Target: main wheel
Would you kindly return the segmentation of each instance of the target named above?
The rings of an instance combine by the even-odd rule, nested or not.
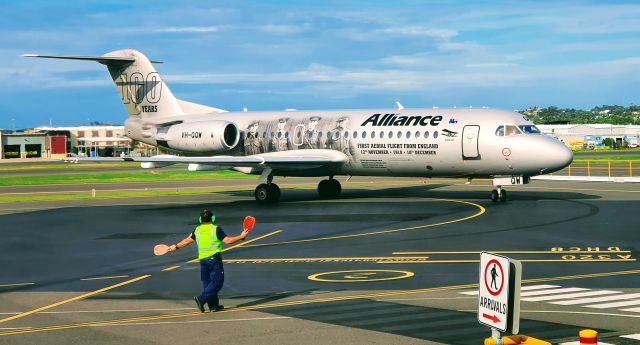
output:
[[[269,199],[270,197],[270,202],[278,202],[280,198],[281,194],[281,193],[280,189],[278,185],[274,183],[272,183],[267,186],[270,188],[270,194]]]
[[[500,195],[500,201],[502,202],[506,202],[507,198],[507,194],[506,190],[502,189]]]
[[[259,202],[263,203],[274,202],[278,202],[281,194],[280,189],[276,184],[273,183],[269,184],[261,184],[257,186],[254,193],[255,199]]]
[[[330,195],[330,180],[321,180],[318,185],[317,189],[318,193],[321,198],[328,198]]]
[[[338,180],[332,179],[324,180],[319,182],[318,187],[318,192],[321,198],[334,198],[340,195],[341,191],[341,185]]]
[[[270,201],[271,192],[271,189],[268,184],[261,184],[256,187],[254,193],[255,198],[258,202],[265,203]]]
[[[491,199],[493,202],[497,202],[499,199],[499,194],[497,190],[495,188],[493,191],[492,189],[491,195]]]
[[[328,180],[330,184],[330,190],[331,192],[330,197],[338,197],[341,193],[341,185],[339,181],[334,179],[329,179],[331,180]]]

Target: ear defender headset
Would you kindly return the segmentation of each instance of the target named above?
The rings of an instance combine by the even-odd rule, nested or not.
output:
[[[215,221],[215,217],[210,210],[204,209],[200,214],[200,215],[198,220],[201,225],[204,222],[213,222]]]

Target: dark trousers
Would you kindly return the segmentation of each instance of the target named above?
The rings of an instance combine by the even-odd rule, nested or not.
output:
[[[203,304],[208,303],[210,309],[217,307],[219,304],[218,293],[222,287],[224,282],[224,272],[222,259],[220,253],[207,258],[200,260],[201,274],[201,278],[203,289],[203,293],[197,297]]]

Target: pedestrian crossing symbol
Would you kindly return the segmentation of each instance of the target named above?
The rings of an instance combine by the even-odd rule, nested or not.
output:
[[[489,293],[493,296],[497,296],[501,293],[504,286],[504,270],[501,265],[499,261],[494,259],[489,261],[485,268],[484,277],[485,284],[490,282],[486,287]]]

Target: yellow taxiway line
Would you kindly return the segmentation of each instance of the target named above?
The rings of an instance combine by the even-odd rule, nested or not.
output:
[[[583,263],[606,262],[634,262],[638,260],[634,259],[582,259],[584,260],[576,259],[517,259],[521,262],[534,263]],[[467,260],[425,260],[419,261],[417,260],[413,261],[409,260],[405,261],[386,261],[382,260],[375,263],[379,264],[434,264],[457,263],[478,263],[481,261],[477,259],[471,259]]]
[[[176,266],[171,266],[163,269],[162,271],[164,272],[171,271],[180,267],[179,265],[174,265]]]
[[[0,320],[0,324],[6,322],[27,316],[45,310],[53,308],[57,306],[65,304],[82,299],[122,286],[130,284],[147,278],[151,277],[151,275],[145,275],[130,280],[113,285],[97,290],[78,296],[45,306]]]
[[[424,200],[426,202],[450,202],[470,205],[479,208],[477,212],[469,216],[436,223],[416,226],[397,229],[384,230],[362,233],[346,235],[319,237],[307,239],[277,242],[250,245],[246,247],[256,247],[278,245],[297,243],[301,243],[319,241],[340,239],[360,237],[385,234],[392,233],[409,231],[422,229],[450,224],[460,222],[480,216],[486,212],[486,209],[482,206],[478,204],[466,201],[447,199],[441,199],[433,198]]]
[[[65,304],[86,298],[92,296],[126,285],[151,277],[152,276],[148,274],[103,288],[68,299],[51,304],[9,317],[0,320],[0,324],[6,322],[21,318],[46,310]],[[264,235],[234,246],[226,248],[224,251],[230,250],[272,235],[282,232],[282,230],[278,230],[265,235]],[[90,280],[105,279],[127,277],[125,276],[112,276],[108,277],[86,278],[81,280]],[[169,271],[177,268],[181,266],[173,266],[164,269],[163,271]],[[22,285],[30,285],[35,283],[23,283]]]
[[[485,251],[498,254],[603,254],[630,253],[631,251],[627,250],[623,250],[613,251],[609,250],[601,251],[573,251],[570,250],[566,251]],[[444,255],[457,254],[479,254],[484,251],[412,251],[413,252],[393,252],[392,255],[436,255],[440,254]]]
[[[277,230],[272,232],[252,239],[247,241],[242,242],[236,245],[223,249],[223,253],[224,252],[240,247],[244,246],[248,244],[259,240],[279,233],[283,231],[284,230]],[[192,260],[188,261],[188,263],[196,263],[200,261],[197,258]]]
[[[280,307],[330,302],[360,299],[373,299],[391,296],[425,293],[443,291],[477,288],[478,284],[462,284],[457,285],[411,290],[400,290],[372,293],[309,299],[285,302],[271,303],[261,304],[253,306],[231,308],[216,312],[216,314],[253,310],[257,310]],[[157,315],[90,322],[32,328],[27,328],[0,332],[0,336],[14,335],[70,329],[89,327],[103,327],[113,325],[126,324],[130,324],[138,322],[177,318],[207,316],[212,314],[196,312]],[[627,271],[605,272],[599,273],[527,279],[522,281],[522,283],[529,283],[592,278],[625,275],[640,274],[640,270],[631,270]]]
[[[99,280],[114,279],[123,278],[127,278],[130,276],[126,275],[118,275],[116,276],[111,276],[99,277],[85,278],[79,279],[83,281]]]

